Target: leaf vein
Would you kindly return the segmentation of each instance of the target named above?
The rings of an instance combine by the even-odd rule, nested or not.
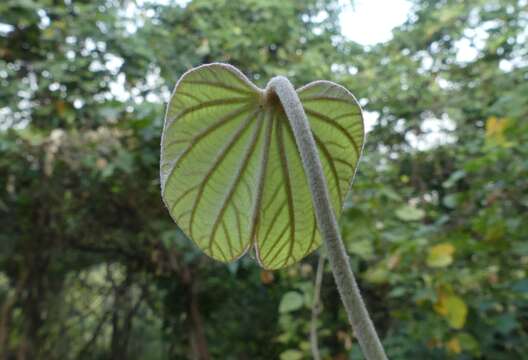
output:
[[[336,122],[331,118],[325,115],[318,112],[312,110],[306,109],[306,113],[314,117],[314,118],[329,124],[338,130],[347,137],[347,138],[351,143],[353,146],[356,153],[357,157],[359,157],[359,147],[356,141],[344,127],[340,124]]]
[[[252,138],[250,139],[248,147],[246,149],[245,154],[242,161],[237,170],[235,180],[231,185],[228,192],[222,201],[222,205],[218,214],[214,222],[211,233],[209,243],[209,248],[214,240],[214,238],[220,219],[222,219],[227,208],[243,176],[250,159],[253,154],[260,135],[263,121],[262,122],[262,116],[257,127],[256,125]],[[243,236],[240,232],[239,237]]]
[[[189,235],[193,238],[193,226],[194,220],[198,206],[200,202],[206,185],[211,178],[211,176],[218,167],[223,160],[227,154],[241,137],[242,133],[246,130],[251,123],[251,121],[256,113],[256,111],[248,116],[227,143],[214,160],[213,164],[204,176],[202,181],[199,186],[198,193],[194,202],[191,214],[189,225]]]

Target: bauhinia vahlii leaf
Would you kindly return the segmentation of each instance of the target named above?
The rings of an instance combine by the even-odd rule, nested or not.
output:
[[[173,219],[190,239],[209,256],[220,261],[233,261],[254,246],[257,260],[266,269],[276,269],[293,264],[318,248],[321,243],[307,180],[292,130],[281,103],[273,91],[256,87],[238,69],[226,64],[210,64],[197,67],[185,73],[178,82],[168,105],[162,137],[160,174],[163,199]],[[327,81],[315,81],[297,90],[317,146],[335,215],[339,217],[353,178],[364,140],[364,128],[360,106],[351,93],[341,86]]]

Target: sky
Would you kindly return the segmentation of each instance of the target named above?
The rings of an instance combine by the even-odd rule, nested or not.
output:
[[[366,46],[388,41],[392,39],[392,30],[405,22],[411,10],[411,3],[406,0],[355,0],[351,6],[351,1],[343,0],[344,9],[341,14],[340,19],[343,34],[349,39]],[[454,141],[449,132],[454,130],[454,123],[446,117],[442,119],[431,118],[424,121],[422,127],[424,134],[419,137],[411,134],[406,138],[411,146],[423,150],[440,143]],[[476,50],[468,44],[457,44],[459,51],[457,61],[472,61],[476,56]],[[379,114],[375,112],[363,111],[366,133],[370,132],[379,119]]]
[[[356,42],[366,46],[388,41],[392,38],[392,29],[404,23],[410,11],[411,5],[407,0],[355,0],[351,6],[351,1],[342,0],[342,4],[344,8],[340,16],[340,21],[343,35]],[[378,121],[379,113],[364,111],[364,115],[365,127],[368,133]]]
[[[340,17],[341,25],[343,34],[348,38],[363,45],[372,45],[380,42],[384,42],[391,39],[391,32],[393,28],[400,25],[405,22],[411,8],[411,2],[404,0],[355,0],[351,6],[351,1],[342,0],[344,8]]]

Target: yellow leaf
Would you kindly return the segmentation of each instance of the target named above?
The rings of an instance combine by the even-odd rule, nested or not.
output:
[[[448,294],[440,292],[438,296],[438,300],[433,307],[436,312],[446,318],[447,321],[451,327],[457,329],[461,329],[464,325],[466,320],[467,314],[467,306],[463,300],[463,299],[456,295],[452,294]]]
[[[491,117],[486,120],[486,142],[503,146],[507,146],[509,145],[505,137],[504,132],[508,125],[508,119],[504,118]]]
[[[456,354],[460,353],[462,351],[460,343],[457,337],[454,337],[446,343],[446,348],[447,348],[449,352]]]
[[[426,262],[428,266],[433,267],[443,267],[447,266],[451,264],[453,260],[453,256],[455,249],[453,245],[449,243],[441,243],[430,248],[428,256]]]

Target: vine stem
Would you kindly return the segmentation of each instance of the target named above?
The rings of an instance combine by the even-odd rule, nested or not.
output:
[[[321,311],[321,300],[320,295],[323,278],[325,258],[322,252],[319,255],[316,273],[316,277],[314,285],[314,296],[312,308],[312,314],[310,330],[310,339],[312,354],[314,360],[321,360],[318,343],[318,338],[317,334],[318,326],[318,317]]]
[[[302,161],[304,169],[312,195],[312,200],[319,230],[326,244],[328,260],[331,266],[335,281],[351,325],[359,342],[363,353],[367,360],[386,360],[387,357],[368,313],[350,265],[348,256],[341,238],[339,228],[331,203],[329,193],[317,149],[308,120],[300,100],[293,86],[286,77],[279,76],[271,79],[268,84],[265,91],[270,93],[274,92],[278,96],[292,128],[295,139]]]

